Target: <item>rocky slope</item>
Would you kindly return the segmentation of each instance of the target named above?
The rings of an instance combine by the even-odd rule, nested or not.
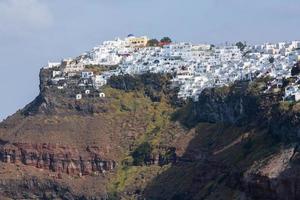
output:
[[[136,76],[126,76],[112,77],[108,85],[103,88],[107,98],[98,99],[93,96],[88,96],[77,102],[74,97],[74,89],[58,90],[49,85],[50,70],[42,70],[40,74],[40,94],[35,100],[0,124],[0,193],[1,199],[121,199],[296,199],[300,199],[299,177],[299,149],[298,145],[300,125],[299,119],[300,103],[281,102],[281,92],[263,93],[266,87],[267,78],[250,82],[240,82],[228,87],[208,89],[201,94],[198,102],[184,102],[176,98],[176,89],[171,86],[169,75],[147,74]]]

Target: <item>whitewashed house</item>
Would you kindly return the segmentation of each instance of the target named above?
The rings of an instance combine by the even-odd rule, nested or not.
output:
[[[81,100],[82,98],[82,94],[76,94],[76,100]]]
[[[101,92],[100,94],[99,92],[99,97],[101,98],[105,98],[106,97],[105,93]]]

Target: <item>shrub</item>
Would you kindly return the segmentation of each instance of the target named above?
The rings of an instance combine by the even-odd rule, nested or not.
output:
[[[156,39],[152,39],[147,42],[147,46],[153,47],[157,47],[159,45],[159,41]]]
[[[298,61],[297,64],[295,64],[293,68],[291,70],[291,75],[294,76],[300,74],[300,61]]]
[[[170,43],[173,41],[168,37],[163,37],[160,41],[160,42],[165,43]]]
[[[237,42],[236,45],[240,50],[241,51],[243,51],[245,49],[246,45],[246,44],[240,41],[241,42]]]
[[[270,57],[269,60],[269,61],[272,65],[275,61],[274,57]]]
[[[149,143],[147,142],[145,142],[140,145],[135,150],[132,154],[133,160],[133,164],[137,166],[140,166],[146,164],[148,160],[150,160],[152,149]]]

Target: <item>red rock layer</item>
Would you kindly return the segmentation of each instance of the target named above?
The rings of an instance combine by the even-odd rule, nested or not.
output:
[[[96,173],[102,173],[113,170],[116,166],[116,162],[112,160],[104,160],[102,152],[96,147],[88,147],[84,150],[80,151],[77,149],[66,146],[57,145],[49,144],[39,144],[17,143],[12,144],[6,144],[0,147],[0,161],[8,163],[21,163],[25,165],[33,166],[39,168],[49,170],[56,172],[66,173],[72,175],[90,175]]]

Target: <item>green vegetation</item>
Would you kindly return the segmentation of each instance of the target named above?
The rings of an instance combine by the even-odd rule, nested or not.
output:
[[[117,171],[115,176],[112,179],[110,183],[107,188],[109,192],[109,199],[111,200],[115,200],[120,199],[119,193],[120,194],[121,194],[126,190],[137,190],[137,188],[142,189],[146,187],[147,183],[151,182],[152,179],[159,174],[169,169],[171,165],[166,165],[162,167],[158,166],[150,166],[152,167],[144,166],[130,166],[132,167],[123,166],[119,167]],[[130,199],[132,198],[127,197]]]
[[[154,38],[155,39],[151,39],[147,42],[147,46],[150,47],[157,47],[164,44],[168,44],[172,43],[172,40],[168,37],[163,37],[159,42],[158,40]]]
[[[168,162],[174,158],[175,154],[175,149],[169,149],[165,151],[162,151],[157,148],[160,145],[168,145],[167,141],[170,139],[169,133],[177,132],[175,133],[180,135],[180,131],[170,130],[169,126],[170,122],[170,116],[174,111],[166,95],[169,95],[166,89],[166,83],[169,79],[165,76],[148,74],[143,76],[142,78],[129,76],[117,77],[112,77],[110,84],[104,87],[103,90],[110,102],[109,104],[110,108],[109,110],[114,111],[113,116],[124,116],[132,119],[132,124],[137,118],[146,124],[139,124],[140,127],[145,127],[145,131],[140,133],[134,141],[132,152],[124,152],[124,156],[119,166],[116,174],[109,183],[108,189],[110,192],[110,199],[118,199],[118,194],[121,193],[134,185],[141,185],[147,183],[139,177],[143,173],[151,178],[157,175],[158,171],[165,170]],[[147,166],[152,155],[160,153],[163,165],[163,167],[157,166]],[[129,120],[128,125],[130,125],[131,120]],[[141,181],[142,182],[134,183],[137,181]]]
[[[172,133],[177,130],[171,130],[168,128],[170,124],[170,115],[174,112],[174,108],[169,104],[163,93],[158,93],[162,95],[159,102],[153,102],[150,98],[145,95],[146,92],[142,89],[141,90],[127,91],[115,89],[108,86],[104,86],[103,90],[110,101],[109,108],[114,116],[123,116],[131,119],[129,125],[137,119],[142,120],[144,124],[138,124],[142,127],[145,127],[145,131],[139,134],[139,135],[135,140],[134,146],[138,148],[134,155],[142,156],[138,152],[142,149],[137,147],[141,146],[142,148],[145,144],[149,144],[153,151],[153,153],[157,153],[157,151],[154,147],[158,145],[163,144],[165,140],[163,137],[167,137],[167,135]],[[141,165],[141,160],[140,162],[136,157],[135,161],[135,165]],[[133,162],[129,161],[130,159],[125,161],[127,165]]]
[[[215,159],[227,166],[234,166],[239,168],[243,172],[250,168],[256,161],[260,161],[269,156],[277,152],[281,144],[281,140],[278,140],[264,129],[257,129],[247,125],[241,126],[232,124],[216,123],[202,123],[195,113],[199,112],[193,102],[186,102],[182,108],[175,108],[170,104],[165,87],[161,82],[164,78],[152,77],[152,75],[147,75],[142,78],[134,77],[114,77],[110,85],[105,90],[109,91],[108,94],[113,96],[112,103],[121,114],[135,113],[136,111],[143,110],[145,111],[143,116],[146,122],[144,131],[135,139],[133,151],[127,153],[118,169],[116,176],[111,180],[109,190],[118,199],[117,194],[121,194],[128,198],[125,191],[137,191],[136,185],[141,192],[145,187],[150,188],[148,193],[163,191],[162,197],[168,199],[180,199],[191,188],[198,191],[194,193],[199,199],[210,196],[216,196],[224,191],[233,196],[239,194],[234,192],[223,183],[227,179],[226,174],[219,174],[215,176],[213,180],[205,182],[198,188],[193,185],[195,177],[201,179],[202,175],[201,170],[206,167],[203,163],[197,161],[185,163],[178,165],[165,165],[176,156],[175,149],[167,149],[163,151],[157,146],[169,145],[168,141],[174,141],[174,136],[182,134],[177,130],[173,130],[170,125],[178,122],[190,131],[194,131],[194,135],[189,139],[189,143],[184,155],[197,154],[200,152],[206,151]],[[207,92],[207,96],[223,103],[229,99],[230,102],[239,95],[249,95],[246,100],[253,101],[253,107],[256,107],[256,100],[259,100],[261,92],[265,89],[268,78],[263,78],[250,83],[247,82],[232,86],[213,89],[212,93]],[[149,165],[149,160],[152,162],[153,155],[160,155],[159,163],[162,163],[162,168],[156,165]],[[294,105],[284,103],[281,106],[291,109]]]
[[[239,51],[244,51],[244,50],[246,47],[247,46],[246,43],[244,43],[240,41],[236,43],[236,46],[241,50]]]
[[[291,70],[291,74],[292,76],[296,76],[296,75],[300,74],[300,61],[298,61]]]
[[[132,154],[133,160],[133,164],[137,166],[139,166],[143,165],[149,160],[150,160],[152,149],[149,143],[148,142],[144,142],[136,148]]]
[[[172,43],[172,40],[168,37],[163,37],[160,41],[160,42],[165,43]]]
[[[274,63],[275,59],[272,55],[269,59],[269,61],[272,65]]]
[[[155,47],[159,46],[159,41],[156,39],[151,39],[147,42],[147,46],[151,47]]]

